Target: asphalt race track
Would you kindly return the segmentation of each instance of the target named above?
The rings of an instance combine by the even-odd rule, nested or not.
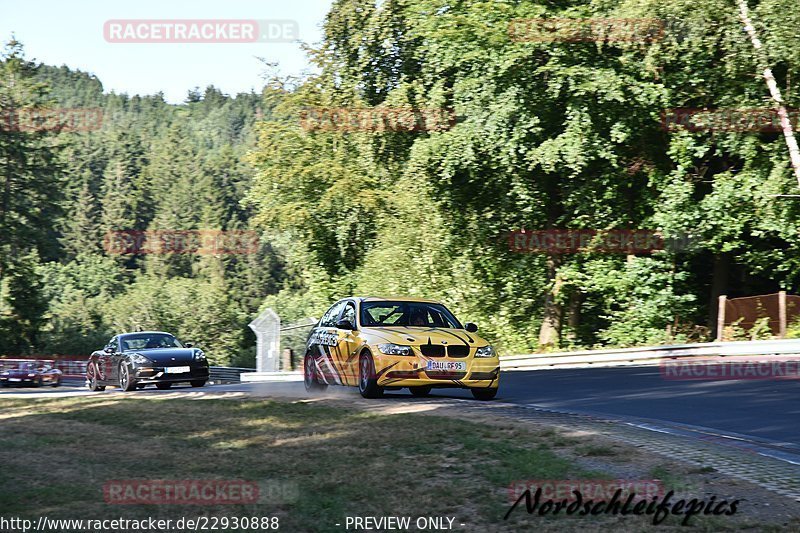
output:
[[[624,419],[657,421],[668,424],[696,426],[717,431],[721,434],[743,436],[785,446],[800,453],[800,380],[781,380],[678,381],[662,379],[658,367],[618,367],[606,368],[503,372],[501,380],[501,391],[496,401],[570,412],[607,415]],[[23,389],[10,388],[0,389],[0,397],[8,395],[38,397],[65,394],[79,395],[104,394],[156,394],[163,395],[205,394],[233,392],[249,396],[267,396],[271,394],[306,397],[302,382],[276,383],[249,383],[209,386],[200,390],[178,385],[169,391],[159,391],[153,388],[127,393],[111,388],[102,393],[92,393],[83,389],[78,381],[72,381],[59,388]],[[432,397],[473,398],[469,392],[456,389],[433,390]],[[330,387],[329,391],[335,395],[359,397],[355,388]],[[406,390],[388,392],[382,401],[411,398]]]

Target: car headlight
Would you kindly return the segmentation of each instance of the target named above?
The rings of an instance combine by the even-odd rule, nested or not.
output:
[[[194,354],[194,359],[198,361],[201,361],[206,360],[206,356],[204,352],[201,350],[196,350]]]
[[[387,355],[395,355],[408,356],[413,355],[412,350],[410,346],[406,346],[389,343],[379,344],[378,347],[380,352]]]
[[[145,364],[152,364],[152,361],[140,354],[132,354],[131,359],[134,363],[142,365]]]
[[[5,376],[11,375],[10,374],[10,373],[6,371],[1,373],[0,374],[0,375]]]
[[[27,373],[27,377],[31,378],[36,376],[37,375],[33,373],[29,373],[28,375]]]
[[[487,358],[488,357],[495,357],[496,353],[491,345],[486,345],[488,346],[481,347],[476,350],[475,357]]]

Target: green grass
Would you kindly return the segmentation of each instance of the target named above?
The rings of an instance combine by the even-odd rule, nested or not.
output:
[[[0,505],[2,516],[99,519],[116,518],[223,516],[280,516],[282,532],[344,531],[345,516],[449,516],[466,525],[461,531],[582,530],[606,523],[619,531],[619,517],[559,518],[529,515],[519,508],[507,522],[502,519],[509,506],[507,487],[512,481],[534,479],[571,479],[608,477],[602,472],[584,470],[563,454],[564,437],[551,430],[539,431],[467,422],[448,417],[414,414],[376,414],[318,403],[257,401],[158,399],[120,399],[0,400],[0,466]],[[236,506],[148,505],[111,505],[103,500],[103,484],[112,479],[240,479],[289,488],[281,501]],[[647,525],[647,519],[627,518],[625,524],[640,530]],[[671,475],[662,467],[656,472],[663,480]],[[601,450],[588,447],[589,455],[605,455]]]

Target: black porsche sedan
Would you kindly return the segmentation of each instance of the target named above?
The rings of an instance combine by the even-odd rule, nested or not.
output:
[[[107,385],[120,387],[125,392],[153,384],[160,389],[169,389],[174,383],[187,382],[194,387],[203,387],[209,379],[209,366],[204,352],[190,344],[184,344],[171,334],[163,332],[138,332],[120,334],[112,338],[104,348],[92,353],[87,364],[86,383],[91,391],[103,391]]]

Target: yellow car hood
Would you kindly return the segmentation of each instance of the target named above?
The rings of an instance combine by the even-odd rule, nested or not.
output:
[[[409,346],[417,346],[426,344],[443,345],[465,345],[475,348],[485,346],[488,342],[476,335],[461,329],[418,327],[369,327],[363,329],[363,334],[373,337],[372,342],[377,343],[391,343]]]

